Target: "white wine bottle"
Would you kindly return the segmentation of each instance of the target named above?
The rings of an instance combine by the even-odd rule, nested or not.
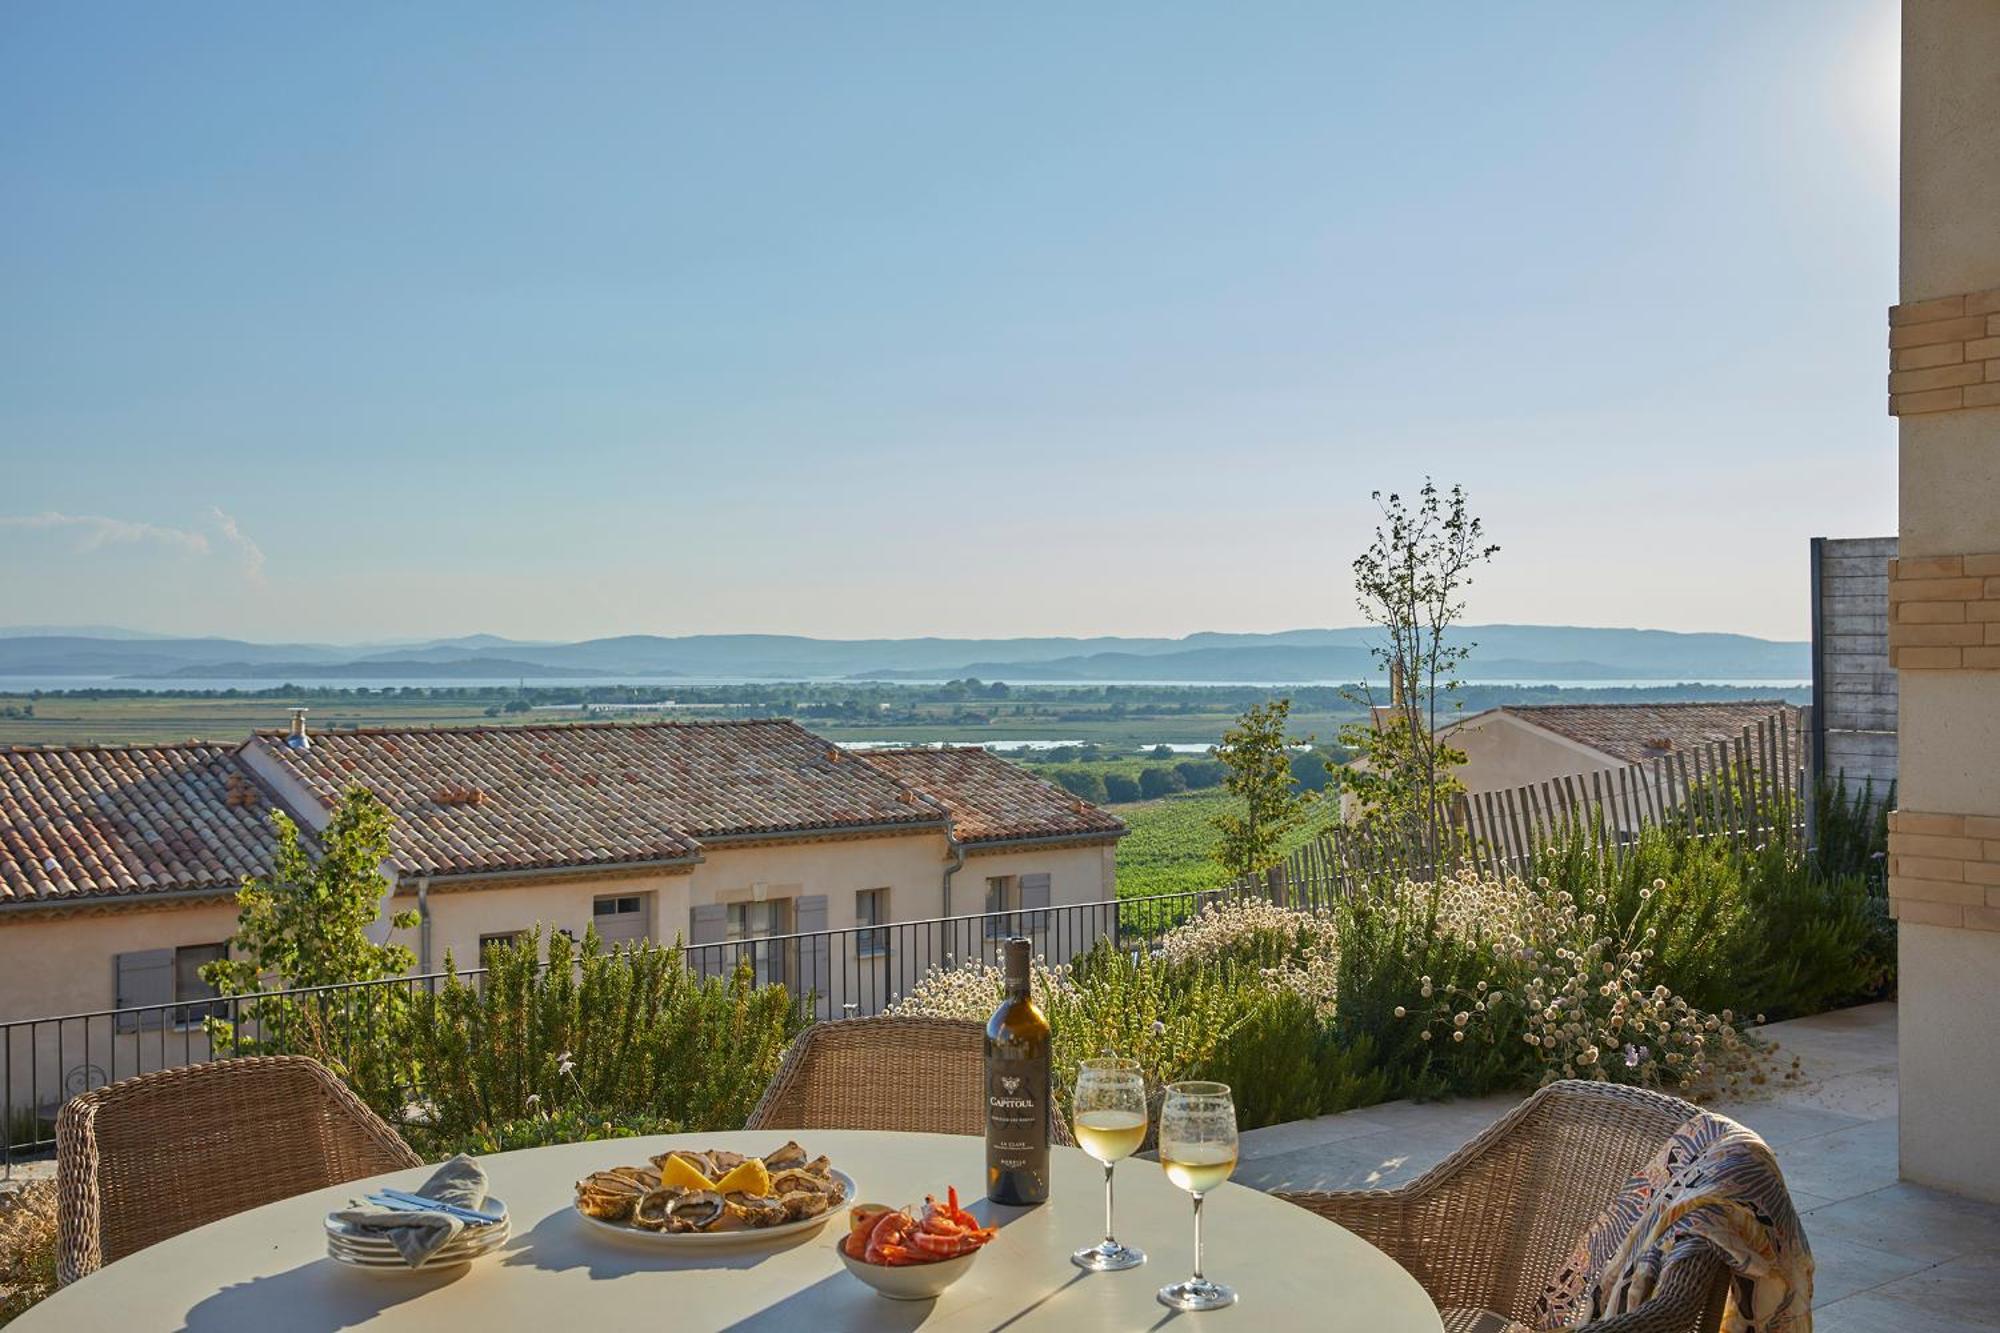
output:
[[[1005,943],[1005,996],[987,1024],[985,1041],[987,1197],[997,1204],[1032,1205],[1046,1201],[1049,1187],[1050,1025],[1032,999],[1030,983],[1030,940],[1016,936]]]

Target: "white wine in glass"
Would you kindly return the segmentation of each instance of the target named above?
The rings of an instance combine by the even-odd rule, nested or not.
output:
[[[1231,1090],[1223,1083],[1193,1081],[1168,1085],[1162,1109],[1159,1140],[1159,1158],[1170,1183],[1192,1194],[1194,1217],[1194,1252],[1192,1277],[1162,1288],[1157,1295],[1161,1303],[1175,1310],[1194,1311],[1219,1309],[1236,1303],[1235,1290],[1205,1278],[1202,1261],[1202,1211],[1204,1195],[1224,1183],[1233,1171],[1238,1158],[1238,1134]]]
[[[1147,1126],[1147,1116],[1143,1110],[1098,1109],[1079,1113],[1075,1129],[1078,1144],[1088,1155],[1105,1164],[1114,1163],[1133,1154],[1143,1142]]]
[[[1111,1056],[1080,1061],[1073,1098],[1074,1128],[1079,1147],[1105,1167],[1106,1225],[1104,1239],[1098,1244],[1071,1254],[1073,1264],[1088,1271],[1122,1271],[1143,1265],[1146,1255],[1115,1240],[1113,1183],[1116,1163],[1136,1151],[1144,1140],[1148,1122],[1145,1082],[1136,1061]]]

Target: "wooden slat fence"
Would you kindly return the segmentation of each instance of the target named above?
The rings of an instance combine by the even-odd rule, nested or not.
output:
[[[1523,872],[1550,843],[1583,832],[1602,855],[1623,859],[1644,828],[1677,824],[1696,836],[1764,841],[1775,836],[1804,837],[1810,790],[1810,709],[1776,713],[1732,737],[1664,753],[1645,762],[1458,798],[1451,820],[1451,843],[1442,860],[1500,874]],[[1228,891],[1266,896],[1282,903],[1311,906],[1368,891],[1370,886],[1432,876],[1431,856],[1416,841],[1336,824],[1262,875],[1237,880]]]

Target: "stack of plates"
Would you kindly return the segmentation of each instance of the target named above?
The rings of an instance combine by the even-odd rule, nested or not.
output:
[[[376,1272],[428,1272],[459,1266],[499,1248],[510,1236],[510,1223],[505,1205],[497,1199],[488,1199],[481,1210],[500,1219],[491,1225],[465,1227],[460,1234],[416,1268],[409,1266],[389,1239],[341,1221],[336,1214],[329,1214],[325,1221],[329,1256],[335,1261]]]

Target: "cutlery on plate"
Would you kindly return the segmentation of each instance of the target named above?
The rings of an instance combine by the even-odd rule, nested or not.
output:
[[[367,1201],[395,1211],[428,1211],[444,1213],[472,1225],[491,1225],[499,1222],[500,1218],[456,1205],[393,1189],[385,1189],[367,1196]]]

